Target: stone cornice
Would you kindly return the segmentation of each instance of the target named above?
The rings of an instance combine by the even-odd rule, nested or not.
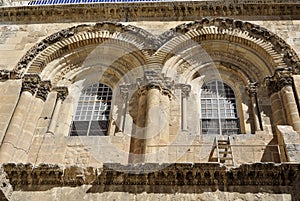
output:
[[[151,21],[155,20],[164,21],[180,20],[185,21],[193,21],[205,16],[226,17],[232,17],[242,19],[253,20],[266,19],[266,16],[269,20],[290,19],[300,19],[300,5],[299,1],[278,1],[274,0],[270,1],[262,1],[255,0],[251,1],[227,1],[225,4],[224,1],[181,1],[146,3],[110,3],[63,5],[35,6],[9,7],[0,7],[0,22],[5,23],[56,23],[69,21],[78,22],[93,22],[109,20],[110,21]]]
[[[2,168],[10,182],[14,190],[46,190],[55,187],[70,186],[74,187],[83,185],[102,186],[134,185],[145,186],[171,186],[172,188],[182,186],[200,186],[222,188],[226,189],[231,186],[258,186],[261,192],[262,186],[266,186],[275,188],[279,187],[291,187],[299,185],[300,168],[300,164],[282,164],[266,163],[244,164],[237,168],[228,169],[216,163],[197,163],[193,164],[189,163],[171,164],[149,164],[137,164],[124,166],[119,164],[104,164],[103,168],[99,169],[91,167],[84,168],[76,166],[66,167],[62,167],[55,165],[44,164],[37,166],[30,164],[3,164]]]

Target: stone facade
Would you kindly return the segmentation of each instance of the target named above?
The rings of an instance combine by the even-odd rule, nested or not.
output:
[[[300,76],[300,36],[299,1],[256,1],[202,1],[77,4],[68,5],[0,7],[0,101],[0,180],[0,198],[4,200],[40,200],[41,196],[47,200],[112,200],[116,199],[135,200],[213,200],[258,200],[299,200],[300,160]],[[91,87],[96,83],[101,83],[101,96],[99,87],[95,93]],[[87,118],[89,113],[99,115],[93,121]],[[212,83],[223,83],[222,87],[214,90]],[[91,97],[96,97],[93,106],[88,105]],[[103,86],[110,88],[112,95],[108,95]],[[220,151],[222,143],[226,142],[226,150]],[[83,129],[86,121],[89,127]]]

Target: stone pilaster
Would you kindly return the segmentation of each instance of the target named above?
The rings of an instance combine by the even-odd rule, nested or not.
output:
[[[259,131],[262,130],[262,123],[259,108],[258,108],[257,91],[258,83],[254,82],[255,83],[250,82],[246,88],[247,92],[249,95],[251,100],[252,110],[253,119],[255,131]]]

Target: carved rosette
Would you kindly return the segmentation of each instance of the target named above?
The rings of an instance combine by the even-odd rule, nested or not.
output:
[[[57,98],[63,101],[65,100],[65,99],[68,95],[68,88],[66,87],[62,87],[63,86],[59,87],[55,87],[54,90],[57,91]]]
[[[44,101],[46,101],[48,95],[51,89],[51,81],[47,80],[48,81],[41,81],[39,84],[39,86],[37,92],[36,97],[42,99]]]
[[[249,82],[248,87],[247,85],[246,90],[250,97],[255,97],[257,94],[257,88],[259,84],[256,82]]]
[[[22,87],[22,91],[27,91],[31,93],[33,95],[34,95],[38,88],[40,80],[41,80],[38,74],[25,74],[23,78]]]

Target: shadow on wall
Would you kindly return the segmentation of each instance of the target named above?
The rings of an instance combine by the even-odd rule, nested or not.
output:
[[[268,144],[265,149],[263,155],[261,159],[261,162],[272,162],[276,163],[285,162],[281,160],[279,149],[278,140],[274,137]]]

